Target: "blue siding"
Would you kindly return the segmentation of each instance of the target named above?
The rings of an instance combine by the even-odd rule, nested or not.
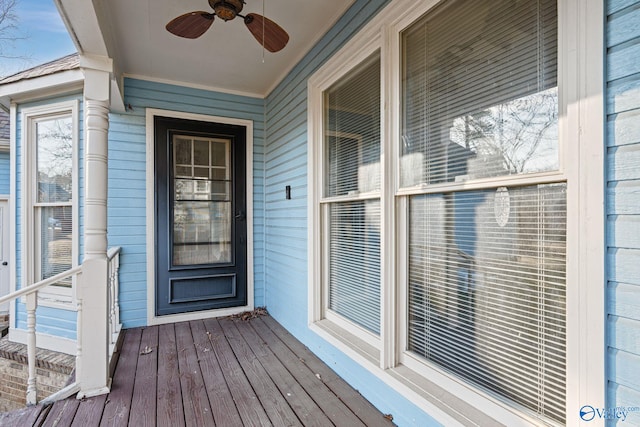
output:
[[[387,0],[358,0],[337,23],[302,60],[267,98],[266,110],[267,124],[267,138],[265,150],[265,241],[265,275],[267,286],[266,301],[269,313],[383,412],[392,414],[397,425],[438,425],[433,419],[351,359],[308,330],[307,323],[307,85],[307,79],[386,4]],[[285,189],[287,185],[291,185],[291,200],[285,200]]]
[[[10,191],[10,152],[0,152],[0,195],[8,195]]]
[[[22,104],[18,106],[16,122],[16,154],[15,158],[16,182],[16,204],[15,208],[16,220],[15,228],[16,238],[16,250],[15,257],[16,281],[18,288],[22,282],[22,237],[20,233],[22,225],[22,210],[24,203],[21,188],[24,176],[21,168],[23,152],[22,129],[23,125],[21,117],[22,111],[26,108],[71,101],[79,99],[78,115],[77,119],[79,132],[78,137],[78,161],[79,169],[78,194],[74,196],[78,199],[79,213],[79,262],[81,262],[83,247],[83,226],[84,220],[82,206],[84,202],[84,175],[83,170],[84,148],[84,128],[82,94],[75,94],[66,96],[52,98],[36,102]],[[36,313],[37,317],[37,332],[75,339],[76,334],[76,315],[75,311],[43,307],[39,307]],[[24,304],[16,301],[16,319],[12,320],[17,328],[26,329],[26,308]]]
[[[263,150],[264,128],[264,100],[134,79],[125,79],[125,104],[132,106],[126,113],[110,115],[109,141],[108,234],[109,246],[122,246],[120,277],[121,319],[125,328],[147,325],[147,279],[146,216],[145,204],[146,192],[146,147],[145,124],[146,108],[152,108],[252,120],[254,124],[254,164],[253,168],[254,180],[254,274],[255,292],[254,303],[258,306],[265,305],[264,288],[264,200],[262,191],[264,179]]]
[[[607,354],[608,406],[638,406],[640,402],[640,270],[640,175],[640,59],[640,0],[609,0],[607,7],[608,14],[607,25],[607,152],[608,173],[607,220],[608,270],[607,299],[608,325]]]

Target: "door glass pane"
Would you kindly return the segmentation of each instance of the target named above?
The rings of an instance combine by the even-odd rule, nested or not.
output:
[[[232,262],[231,234],[232,218],[230,147],[230,140],[194,138],[186,136],[174,136],[172,177],[173,185],[173,193],[172,214],[173,218],[172,259],[173,265],[194,265]]]
[[[188,165],[190,167],[192,163],[191,153],[192,153],[191,149],[192,147],[190,139],[175,138],[177,139],[174,142],[175,166],[181,166]]]

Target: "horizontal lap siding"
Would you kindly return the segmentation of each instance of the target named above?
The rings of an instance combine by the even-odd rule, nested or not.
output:
[[[125,79],[125,103],[128,107],[127,112],[119,114],[110,113],[109,142],[109,177],[108,230],[109,246],[122,246],[120,273],[120,288],[121,320],[126,328],[147,325],[147,285],[153,287],[153,283],[147,284],[146,210],[146,108],[151,108],[241,119],[253,121],[254,131],[253,201],[254,207],[254,261],[255,305],[264,305],[264,245],[263,194],[264,170],[263,162],[264,100],[179,86],[133,79]]]
[[[0,152],[0,195],[8,195],[10,191],[10,152]]]
[[[352,360],[329,345],[308,329],[307,232],[307,160],[308,146],[307,123],[307,81],[317,69],[386,4],[385,0],[357,0],[354,4],[324,36],[267,98],[266,108],[267,128],[267,139],[265,149],[265,259],[266,301],[270,314],[328,364],[383,412],[392,414],[399,425],[437,425],[433,419]],[[285,186],[291,186],[291,200],[286,200]]]
[[[640,406],[640,86],[640,0],[608,0],[607,37],[607,155],[608,177],[607,210],[607,267],[608,287],[607,291],[608,347],[607,356],[608,406]],[[631,414],[627,422],[640,423],[640,414]]]
[[[353,5],[289,74],[268,97],[266,106],[267,126],[267,141],[265,149],[265,203],[266,257],[267,305],[274,317],[295,335],[300,336],[307,332],[307,142],[307,81],[315,71],[370,19],[387,2],[383,0],[371,1],[358,0]],[[291,186],[291,200],[285,200],[285,189],[287,185]]]

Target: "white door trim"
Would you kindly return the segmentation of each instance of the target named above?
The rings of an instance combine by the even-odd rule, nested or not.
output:
[[[7,196],[0,195],[0,219],[1,223],[0,236],[0,243],[1,247],[0,258],[0,263],[6,262],[7,265],[0,265],[0,296],[8,295],[11,291],[10,278],[10,270],[13,264],[13,257],[11,256],[10,245],[10,223],[9,219],[10,213],[10,204]],[[9,314],[10,303],[6,303],[0,306],[0,315]]]
[[[147,289],[147,325],[154,325],[214,317],[220,317],[240,313],[254,308],[253,237],[253,121],[249,120],[148,108],[146,112],[146,215]],[[247,214],[246,218],[247,228],[247,305],[237,307],[160,316],[155,316],[155,269],[156,265],[155,254],[155,162],[154,158],[155,150],[154,120],[155,116],[244,126],[246,130],[246,198]]]

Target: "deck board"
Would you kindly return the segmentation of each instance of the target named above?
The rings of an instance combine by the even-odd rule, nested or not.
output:
[[[178,351],[178,362],[180,374],[180,384],[181,384],[185,422],[186,425],[213,425],[213,418],[197,356],[194,341],[189,323],[180,323],[175,325],[176,342]]]
[[[134,383],[132,401],[129,419],[129,425],[133,426],[150,427],[155,426],[156,412],[157,371],[158,341],[158,334],[159,328],[155,327],[143,328],[138,355],[137,368],[134,377]]]
[[[220,325],[216,319],[208,319],[204,322],[211,335],[214,349],[226,381],[237,407],[244,426],[268,426],[272,425],[264,409],[259,403],[258,398],[253,390],[238,361],[234,356],[229,344],[225,338],[224,334]]]
[[[59,401],[48,407],[40,405],[0,415],[0,426],[38,427],[95,426],[268,426],[301,425],[314,427],[337,426],[392,426],[385,417],[268,315],[248,320],[233,318],[200,320],[125,330],[123,344],[115,371],[110,394],[79,400],[74,397]]]
[[[70,427],[96,427],[100,425],[100,421],[104,410],[107,394],[89,399],[82,399],[79,404],[72,423]]]
[[[178,363],[178,353],[176,343],[175,327],[173,323],[159,326],[158,363],[157,415],[157,426],[178,427],[185,425],[182,391],[180,381],[180,375]]]
[[[114,372],[112,388],[107,401],[105,407],[101,421],[101,427],[122,427],[128,425],[134,382],[126,379],[134,378],[137,365],[142,329],[138,328],[127,331],[125,335],[123,345],[120,353],[116,371]]]
[[[282,363],[273,353],[268,346],[256,332],[249,322],[236,322],[235,325],[252,350],[263,363],[267,372],[298,417],[303,424],[310,427],[319,427],[334,426],[331,422],[309,395]]]
[[[70,426],[77,411],[80,401],[74,398],[71,398],[55,402],[52,406],[43,424],[43,427],[47,427]]]
[[[13,426],[32,425],[39,419],[42,412],[46,409],[41,405],[35,405],[37,406],[28,407],[15,411],[0,413],[0,426]]]
[[[211,334],[206,328],[203,321],[191,322],[192,331],[203,377],[216,426],[232,427],[242,425],[242,421],[226,382],[216,355],[210,338]]]
[[[322,379],[323,371],[311,369],[308,365],[310,357],[302,357],[291,350],[266,324],[262,323],[261,319],[255,319],[253,325],[266,342],[268,342],[271,349],[284,364],[289,367],[291,373],[301,385],[312,397],[315,402],[323,411],[328,418],[336,425],[340,425],[359,426],[364,427],[365,425],[354,413],[350,411],[346,404],[337,397],[325,384]],[[300,342],[300,347],[305,348]]]
[[[259,319],[254,323],[254,327],[258,327],[262,324],[267,325],[273,334],[283,341],[299,358],[305,361],[305,363],[312,372],[319,374],[322,381],[348,408],[355,415],[368,427],[381,426],[390,426],[389,420],[380,416],[380,412],[356,390],[350,386],[330,368],[320,360],[307,348],[287,331],[283,328],[271,317],[266,316]]]
[[[272,423],[277,426],[300,426],[302,425],[295,414],[269,376],[266,370],[238,332],[233,320],[226,319],[220,321],[225,335],[232,349],[246,376]]]

